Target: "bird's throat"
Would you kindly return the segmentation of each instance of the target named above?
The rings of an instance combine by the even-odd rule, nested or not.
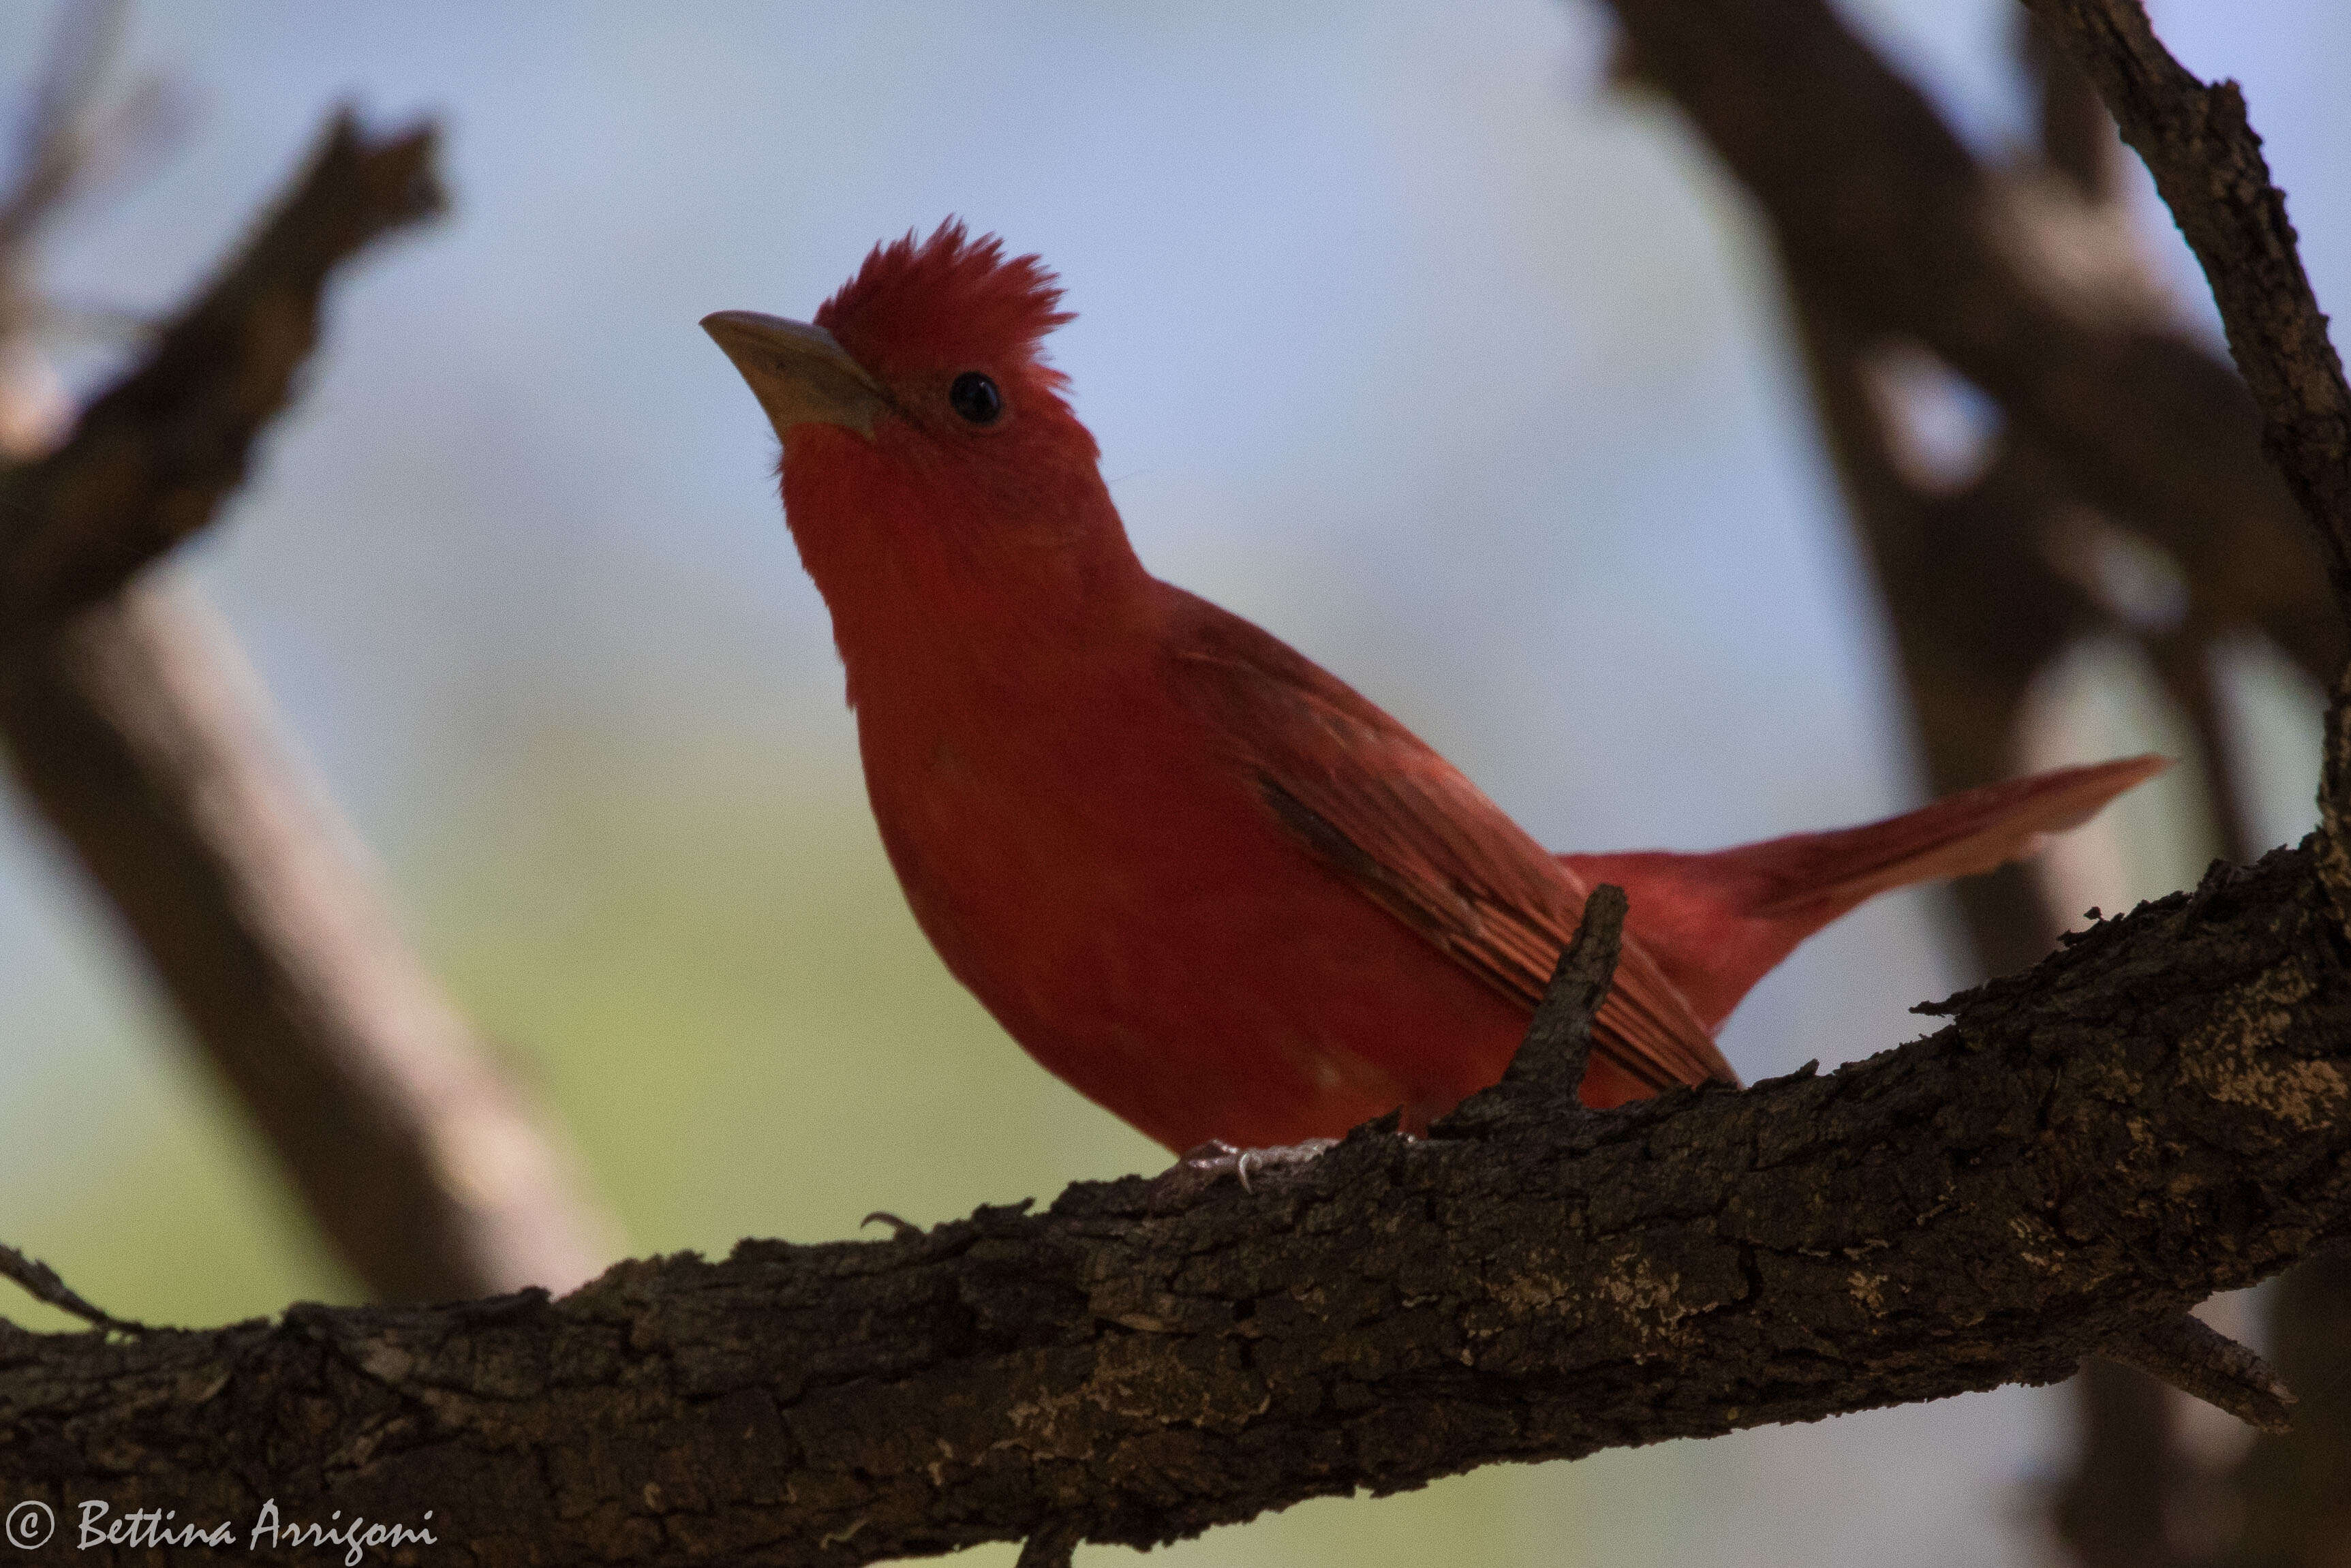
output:
[[[1119,660],[1154,613],[1153,582],[1134,555],[1114,507],[1090,467],[1078,494],[1043,502],[946,485],[916,466],[883,461],[887,453],[838,452],[830,441],[820,462],[789,455],[783,477],[787,517],[802,560],[826,601],[855,706],[923,710],[947,704],[997,712],[1087,685],[1079,675]]]

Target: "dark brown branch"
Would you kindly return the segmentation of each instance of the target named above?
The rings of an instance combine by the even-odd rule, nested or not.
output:
[[[2271,484],[2262,518],[2236,524],[2217,490],[2180,490],[2184,474],[2143,466],[2180,499],[2105,482],[2078,444],[2101,413],[2162,399],[2210,404],[2212,418],[2179,417],[2161,438],[2201,469],[2236,475],[2248,496],[2262,485],[2248,400],[2170,326],[2112,199],[2120,142],[2094,88],[2072,60],[2024,30],[2027,63],[2041,78],[2043,154],[2063,184],[2022,172],[1998,180],[1980,171],[1933,110],[1821,5],[1651,4],[1637,7],[1687,52],[1650,76],[1668,85],[1768,212],[1789,276],[1799,335],[1855,520],[1886,601],[1929,779],[1938,793],[1988,781],[2013,767],[2019,707],[2032,679],[2079,635],[2105,628],[2141,643],[2196,732],[2201,767],[2231,858],[2250,858],[2241,783],[2211,691],[2212,644],[2240,626],[2259,626],[2324,682],[2341,662],[2342,625],[2322,585],[2319,554],[2294,527],[2287,490]],[[2060,1502],[2063,1532],[2085,1563],[2146,1567],[2182,1560],[2170,1526],[2195,1511],[2187,1457],[2170,1451],[2163,1395],[2129,1370],[2094,1364],[2084,1383],[2085,1454]],[[1871,358],[1909,339],[1930,343],[2000,397],[2009,417],[1982,477],[1950,494],[1926,491],[1907,480],[1867,382]],[[2182,562],[2186,612],[2170,628],[2135,624],[2067,569],[2063,541],[2105,527],[2148,534]],[[1957,887],[1980,962],[1996,973],[2031,961],[2072,912],[2049,910],[2022,867]],[[2069,434],[2031,395],[2038,380],[2137,358],[2179,370],[2152,387],[2116,387],[2111,371],[2082,377],[2086,417]],[[2043,363],[2014,352],[2061,316]],[[1760,54],[1742,29],[1761,25],[1784,50]]]
[[[2162,1320],[2137,1335],[2120,1337],[2104,1349],[2105,1355],[2227,1411],[2259,1429],[2275,1433],[2287,1429],[2296,1398],[2255,1352],[2223,1336],[2192,1314],[2181,1313]]]
[[[2152,32],[2139,0],[2024,0],[2099,89],[2126,141],[2138,152],[2211,286],[2236,363],[2262,413],[2265,449],[2330,547],[2337,602],[2351,616],[2351,392],[2299,256],[2283,194],[2273,183],[2236,83],[2204,84],[2179,64]]]
[[[432,1507],[442,1545],[481,1565],[528,1562],[852,1563],[1057,1531],[1143,1545],[1315,1496],[1397,1489],[1491,1460],[1557,1457],[2068,1375],[2081,1355],[2132,1340],[2213,1291],[2248,1283],[2351,1231],[2351,972],[2305,852],[2283,852],[2088,933],[2031,974],[1955,999],[1942,1031],[1832,1074],[1663,1097],[1602,1118],[1530,1116],[1472,1138],[1359,1133],[1314,1163],[1170,1210],[1144,1179],[1073,1186],[1043,1216],[995,1208],[912,1239],[808,1247],[746,1242],[723,1264],[684,1257],[623,1266],[560,1302],[532,1295],[442,1309],[296,1309],[283,1322],[120,1341],[0,1333],[0,1496],[175,1507],[181,1519],[248,1519],[266,1495],[288,1515],[412,1521]]]
[[[291,193],[228,269],[166,329],[141,364],[89,407],[69,441],[51,455],[0,475],[0,649],[24,647],[122,585],[141,566],[210,521],[221,500],[243,480],[254,442],[285,402],[318,334],[319,298],[329,273],[376,238],[439,211],[441,196],[432,172],[433,134],[428,129],[371,141],[347,114],[337,119]]]
[[[1579,1093],[1589,1061],[1594,1020],[1612,987],[1629,903],[1623,888],[1604,883],[1591,888],[1573,938],[1562,953],[1520,1048],[1506,1070],[1500,1087],[1507,1092],[1539,1091],[1557,1099],[1573,1100]]]
[[[1619,958],[1629,900],[1622,887],[1603,883],[1590,890],[1573,937],[1561,955],[1519,1048],[1498,1083],[1468,1096],[1431,1128],[1432,1135],[1474,1138],[1534,1114],[1554,1121],[1590,1115],[1580,1093],[1592,1052],[1593,1022],[1609,992]]]
[[[2028,0],[2029,8],[2053,30],[2098,87],[2130,144],[2139,152],[2211,285],[2235,358],[2264,414],[2264,444],[2326,548],[2337,606],[2351,614],[2351,393],[2299,256],[2294,232],[2235,84],[2205,85],[2179,65],[2154,36],[2137,0]],[[2217,1563],[2317,1562],[2344,1538],[2351,1421],[2342,1391],[2351,1381],[2351,1274],[2338,1255],[2308,1265],[2283,1283],[2271,1308],[2273,1332],[2283,1363],[2321,1395],[2283,1433],[2262,1437],[2231,1478],[2243,1525]],[[2351,922],[2351,668],[2334,683],[2319,798],[2324,828],[2316,860],[2340,915]]]
[[[2177,417],[2159,439],[2199,468],[2239,476],[2241,499],[2258,489],[2250,399],[2221,385],[2215,364],[2147,311],[2125,265],[2087,269],[2126,284],[2117,298],[2085,293],[2052,269],[2050,258],[2128,246],[2119,225],[2072,222],[2070,247],[2016,243],[2035,229],[2015,192],[1980,172],[1922,99],[1897,81],[1823,6],[1646,4],[1653,26],[1711,57],[1647,73],[1667,84],[1767,209],[1791,274],[1799,323],[1841,472],[1886,593],[1931,779],[1938,791],[1985,780],[2011,766],[2017,706],[2036,670],[2110,610],[2051,574],[2046,542],[2086,505],[2156,539],[2180,561],[2189,603],[2177,628],[2113,627],[2142,642],[2196,730],[2208,785],[2232,856],[2245,853],[2241,787],[2213,704],[2210,664],[2214,640],[2242,625],[2261,628],[2321,681],[2331,681],[2345,644],[2316,550],[2292,522],[2289,490],[2275,483],[2258,519],[2182,472],[2129,460],[2177,498],[2112,484],[2079,444],[2103,412],[2205,402],[2212,418]],[[1927,340],[2001,398],[2010,419],[1984,478],[1954,496],[1924,495],[1902,482],[1862,384],[1865,358],[1888,337]],[[2068,1536],[2095,1561],[2172,1561],[2160,1501],[2178,1502],[2176,1466],[2130,1429],[2164,1411],[2124,1374],[2100,1371],[2090,1382],[2090,1448],[2118,1462],[2076,1477],[2065,1504]],[[2112,190],[2114,133],[2084,76],[2061,52],[2046,60],[2043,126],[2048,159],[2091,201]],[[2055,926],[2024,876],[2014,870],[1958,889],[1984,961],[1995,970],[2022,963]],[[2069,434],[2030,394],[2038,382],[2073,370],[2085,417]],[[1761,21],[1785,52],[1761,55],[1740,30]],[[2147,361],[2137,388],[2101,367]],[[2037,337],[2049,348],[2040,369],[2017,346]],[[1938,290],[1928,248],[1945,256]]]
[[[1953,493],[1927,493],[1907,480],[1894,455],[1899,438],[1869,384],[1871,347],[1842,322],[1831,287],[1789,278],[1796,329],[1829,448],[1836,462],[1855,529],[1887,614],[1931,794],[1943,795],[2007,777],[2017,764],[2020,721],[2030,685],[2071,643],[2107,622],[2101,607],[2053,565],[2050,540],[2081,531],[2081,506],[2028,441],[2012,429],[2001,434],[1982,476]],[[2174,1423],[2162,1389],[2134,1371],[2092,1360],[2073,1385],[2081,1427],[2076,1462],[2053,1501],[2057,1531],[2085,1568],[2159,1568],[2171,1562],[2165,1522],[2181,1461],[2168,1437]],[[2054,908],[2031,866],[2017,863],[1953,887],[1979,974],[2013,972],[2044,955],[2074,912]],[[2085,80],[2059,56],[2044,89],[2050,152],[2086,200],[2112,186],[2112,129]]]
[[[2179,64],[2153,34],[2138,0],[2025,0],[2096,85],[2126,141],[2140,154],[2208,278],[2234,356],[2263,418],[2263,444],[2325,549],[2337,610],[2351,618],[2351,392],[2300,258],[2283,193],[2273,184],[2235,83],[2204,84]],[[2318,867],[2346,922],[2351,922],[2351,665],[2336,673],[2319,803],[2325,825]]]

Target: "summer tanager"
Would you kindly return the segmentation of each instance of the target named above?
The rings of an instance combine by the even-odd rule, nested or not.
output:
[[[1144,570],[1097,468],[1098,446],[1062,399],[1040,340],[1067,319],[1050,273],[955,224],[878,247],[809,325],[737,310],[702,322],[755,391],[781,440],[786,521],[832,616],[873,813],[914,915],[950,969],[1046,1068],[1166,1146],[1293,1145],[1398,1110],[1413,1130],[1502,1075],[1593,884],[1617,883],[1630,896],[1622,958],[1597,1023],[1583,1098],[1604,1107],[1680,1083],[1737,1080],[1711,1037],[1746,991],[1802,938],[1875,893],[1998,866],[2164,766],[2152,757],[2064,769],[1970,791],[1882,822],[1702,853],[1551,854],[1396,720],[1270,634]]]

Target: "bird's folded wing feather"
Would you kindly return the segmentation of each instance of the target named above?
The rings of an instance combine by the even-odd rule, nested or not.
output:
[[[1171,589],[1173,675],[1186,702],[1218,733],[1270,810],[1305,849],[1494,990],[1532,1009],[1579,921],[1587,889],[1449,764],[1389,716],[1276,638],[1206,601]],[[1611,991],[1598,1016],[1594,1048],[1651,1089],[1736,1078],[1687,1001],[1628,929]]]

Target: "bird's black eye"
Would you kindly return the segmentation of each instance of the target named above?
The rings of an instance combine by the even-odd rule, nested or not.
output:
[[[972,424],[984,426],[993,423],[1002,415],[1004,402],[997,383],[986,374],[977,371],[967,371],[959,375],[950,386],[949,404],[960,417]]]

